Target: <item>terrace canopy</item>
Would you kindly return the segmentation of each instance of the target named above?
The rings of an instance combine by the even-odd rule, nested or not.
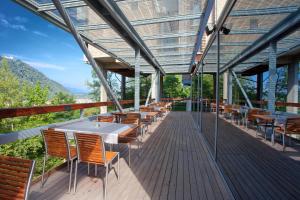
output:
[[[86,42],[93,45],[124,64],[128,67],[134,67],[135,63],[135,48],[140,48],[142,58],[140,62],[140,69],[141,73],[147,74],[155,72],[154,68],[160,69],[162,74],[169,73],[188,73],[190,68],[192,53],[195,46],[195,40],[203,38],[198,32],[200,23],[204,16],[206,10],[206,18],[208,18],[213,1],[199,0],[184,0],[176,2],[169,0],[161,0],[157,1],[147,0],[117,0],[113,1],[73,0],[61,0],[62,4],[67,11],[71,19],[77,30]],[[68,29],[52,1],[50,0],[15,0],[19,3],[42,16],[53,23],[67,30]],[[210,5],[206,5],[209,1]],[[107,16],[105,12],[109,13]]]

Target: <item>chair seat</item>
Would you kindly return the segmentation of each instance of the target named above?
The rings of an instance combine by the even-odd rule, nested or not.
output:
[[[286,131],[286,133],[282,127],[277,127],[273,130],[276,132],[282,134],[290,135],[295,134],[300,134],[300,130]]]
[[[110,163],[118,154],[118,152],[108,151],[106,151],[106,159],[107,163]]]

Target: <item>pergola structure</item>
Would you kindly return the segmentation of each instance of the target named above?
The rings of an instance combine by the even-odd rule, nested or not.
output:
[[[259,1],[237,0],[218,1],[210,0],[181,0],[176,2],[169,0],[49,0],[14,0],[22,5],[58,26],[72,33],[85,54],[87,60],[93,67],[104,86],[104,90],[115,103],[121,112],[122,108],[105,79],[105,70],[110,70],[123,75],[135,77],[135,109],[139,110],[140,100],[140,74],[152,74],[152,96],[159,102],[160,94],[160,76],[167,74],[191,74],[198,77],[197,96],[198,102],[202,97],[202,77],[200,82],[200,74],[211,73],[216,77],[216,102],[219,103],[219,75],[224,73],[224,88],[226,101],[232,103],[232,75],[237,82],[248,104],[252,107],[251,103],[238,79],[236,74],[257,74],[259,84],[262,79],[261,71],[269,70],[268,109],[275,111],[275,95],[276,67],[289,64],[289,92],[295,94],[295,86],[298,82],[298,78],[292,75],[298,72],[299,58],[300,32],[300,0],[281,0]],[[205,32],[207,24],[213,27],[209,35],[205,37]],[[91,52],[91,48],[100,50],[100,55],[96,56]],[[216,136],[218,131],[218,110],[217,108],[216,123]],[[201,52],[199,61],[194,61],[199,50]],[[201,45],[206,38],[208,38],[207,44]],[[258,88],[263,87],[258,84]],[[291,99],[296,98],[292,95]]]

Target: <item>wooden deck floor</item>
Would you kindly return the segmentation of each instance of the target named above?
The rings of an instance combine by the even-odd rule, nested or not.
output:
[[[292,152],[286,152],[284,153],[270,146],[242,130],[221,119],[220,124],[218,144],[218,164],[236,199],[300,199],[300,164],[297,160],[289,158],[288,155]],[[204,125],[204,135],[207,140],[210,147],[212,147],[214,142],[214,123],[215,115],[210,113],[204,113],[203,123]]]
[[[130,169],[123,157],[127,158],[127,153],[126,148],[121,149],[121,174],[120,179],[118,182],[113,170],[109,173],[108,194],[108,199],[165,199],[181,199],[232,199],[232,195],[218,171],[215,164],[210,158],[206,147],[194,126],[191,114],[186,112],[171,112],[162,122],[156,125],[157,127],[154,132],[146,137],[140,156],[138,156],[138,151],[134,150],[132,158],[132,165]],[[68,180],[66,169],[56,172],[50,176],[43,189],[40,188],[40,184],[33,185],[31,192],[31,199],[62,199],[66,200],[71,199],[102,199],[104,170],[99,168],[98,177],[87,175],[87,166],[81,164],[79,168],[78,185],[78,189],[76,193],[68,194],[67,190]]]

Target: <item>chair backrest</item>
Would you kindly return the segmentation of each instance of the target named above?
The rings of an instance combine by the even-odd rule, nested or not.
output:
[[[18,158],[11,157],[5,156],[0,155],[0,199],[28,199],[28,195],[35,164],[35,161]]]
[[[285,125],[286,131],[287,133],[292,134],[300,134],[300,117],[297,117],[293,118],[287,118],[286,123],[286,127]]]
[[[96,134],[75,133],[74,133],[74,138],[75,138],[79,162],[87,162],[91,163],[104,164],[106,160],[105,153],[105,148],[104,144],[103,139],[102,137]]]
[[[113,123],[115,119],[113,115],[111,116],[97,116],[97,121],[100,122],[109,122]]]
[[[247,119],[250,121],[254,121],[256,119],[253,115],[259,114],[262,110],[257,108],[252,108],[254,109],[249,109],[247,113]]]
[[[138,126],[140,124],[141,120],[141,114],[139,113],[127,113],[125,120],[126,119],[133,119],[138,120]]]
[[[153,112],[154,110],[154,108],[152,107],[140,107],[140,111],[143,112]]]
[[[42,130],[42,135],[44,140],[46,153],[47,155],[63,158],[70,160],[70,151],[69,144],[66,132],[56,131],[53,129],[48,129],[46,130]]]
[[[140,120],[136,118],[125,118],[123,119],[122,119],[121,123],[124,124],[134,124],[139,125],[140,124]]]
[[[228,105],[224,105],[224,113],[231,113],[232,111],[232,105],[230,104]]]

